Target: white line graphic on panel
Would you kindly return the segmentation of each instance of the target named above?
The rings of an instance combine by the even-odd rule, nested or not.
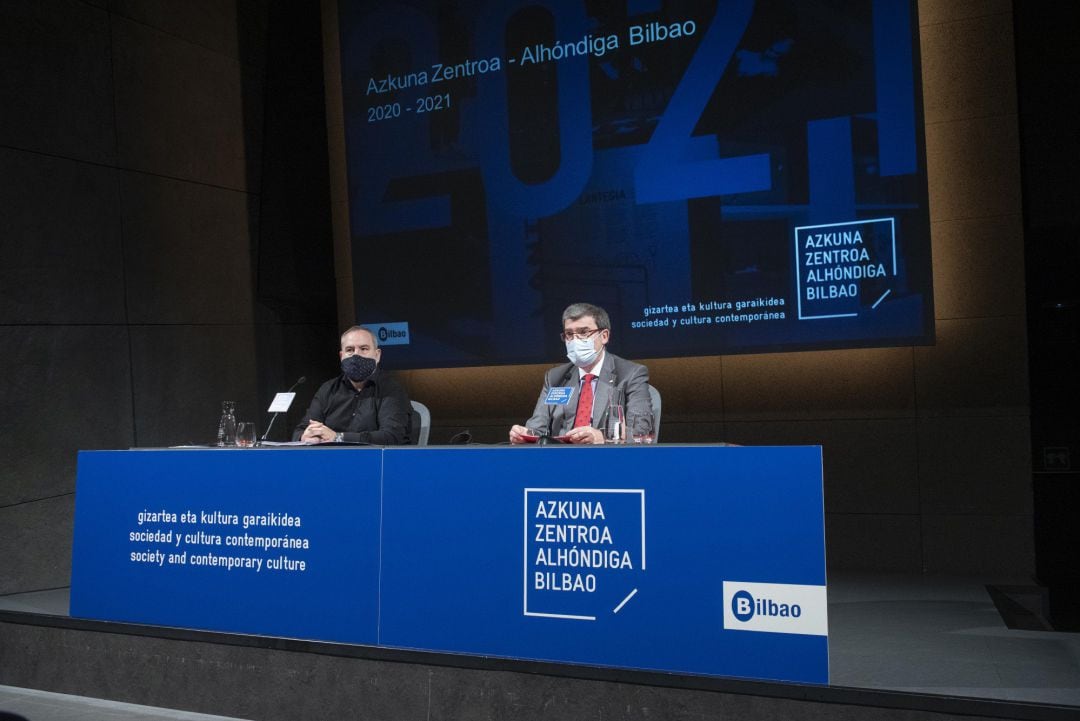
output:
[[[565,619],[576,620],[581,620],[596,621],[596,616],[584,616],[565,614],[558,614],[538,612],[530,612],[526,611],[524,615],[532,617],[539,617]]]
[[[636,594],[638,589],[635,588],[623,599],[613,611],[613,614],[617,614],[630,599]]]

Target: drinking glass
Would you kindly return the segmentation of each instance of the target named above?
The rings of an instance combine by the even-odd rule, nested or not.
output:
[[[255,447],[257,440],[256,425],[252,422],[241,422],[237,424],[236,437],[236,446],[246,448]]]
[[[624,409],[623,405],[618,403],[612,403],[609,407],[606,430],[605,428],[605,443],[620,444],[626,442],[626,427]]]
[[[653,419],[651,414],[636,414],[629,416],[627,420],[628,432],[628,436],[632,443],[637,444],[651,444],[654,442],[653,425]]]

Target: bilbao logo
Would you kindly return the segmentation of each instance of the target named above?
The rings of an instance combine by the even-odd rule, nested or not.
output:
[[[398,322],[394,323],[372,324],[370,328],[374,333],[377,338],[380,345],[406,345],[410,343],[409,327],[408,322]]]
[[[724,629],[740,631],[816,635],[828,635],[827,589],[825,585],[812,585],[732,581],[724,580],[723,585],[722,607]]]
[[[751,593],[745,590],[741,590],[732,595],[731,606],[732,615],[740,622],[750,621],[755,615],[780,618],[799,618],[802,614],[802,607],[797,603],[787,604],[764,598],[755,599]]]

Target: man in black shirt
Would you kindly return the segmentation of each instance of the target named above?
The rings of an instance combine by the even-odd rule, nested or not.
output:
[[[340,353],[342,374],[324,383],[316,392],[304,417],[294,430],[293,439],[313,443],[343,442],[364,443],[375,445],[408,444],[411,407],[406,390],[395,380],[378,369],[381,354],[376,337],[365,328],[353,326],[342,334]]]

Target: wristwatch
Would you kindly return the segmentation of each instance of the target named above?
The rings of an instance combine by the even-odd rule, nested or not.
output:
[[[335,436],[334,441],[335,443],[339,443],[343,442],[343,432],[337,432]]]

